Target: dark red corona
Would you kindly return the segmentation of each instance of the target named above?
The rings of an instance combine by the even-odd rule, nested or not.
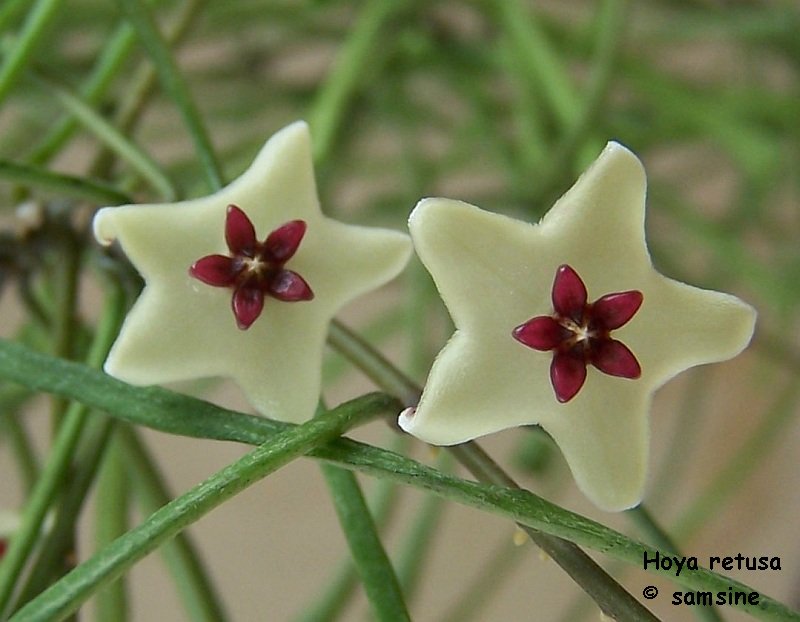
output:
[[[552,290],[553,315],[547,316],[537,316],[518,326],[512,332],[513,337],[526,346],[541,351],[553,351],[553,358],[550,369],[551,382],[558,400],[563,403],[572,399],[580,390],[586,379],[588,363],[609,375],[633,379],[641,377],[641,369],[636,357],[624,344],[610,337],[610,332],[626,324],[637,312],[643,301],[642,293],[635,290],[608,294],[591,303],[587,302],[588,296],[586,288],[578,273],[568,265],[562,265],[557,269]]]
[[[312,299],[314,294],[307,282],[296,272],[286,269],[285,265],[295,254],[306,232],[306,223],[302,220],[289,221],[271,232],[262,243],[257,240],[254,226],[246,214],[237,205],[228,205],[225,224],[225,239],[231,256],[215,254],[203,257],[194,262],[189,269],[190,275],[209,285],[233,288],[232,307],[237,325],[242,330],[249,328],[262,312],[265,296],[269,296],[285,302],[293,302]]]

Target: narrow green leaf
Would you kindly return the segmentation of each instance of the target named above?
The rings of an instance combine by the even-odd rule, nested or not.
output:
[[[664,552],[679,557],[685,557],[671,537],[655,519],[645,505],[641,504],[625,512],[646,536],[647,542]],[[711,606],[693,607],[693,613],[698,619],[708,622],[722,622],[718,606]]]
[[[375,618],[386,622],[410,620],[404,598],[394,570],[377,533],[375,525],[355,476],[352,472],[330,465],[323,465],[322,469],[331,494],[341,527],[344,533],[359,575],[363,584]]]
[[[48,80],[41,80],[47,89],[51,91],[62,106],[81,124],[101,142],[139,173],[161,196],[166,202],[175,200],[177,193],[171,181],[162,171],[159,165],[146,153],[96,112],[81,98],[62,87]]]
[[[16,41],[0,68],[0,104],[2,104],[21,74],[29,63],[47,31],[54,21],[62,4],[62,0],[39,0],[30,10]]]
[[[460,597],[441,618],[439,622],[468,622],[479,618],[486,606],[494,595],[505,585],[511,571],[515,569],[523,559],[522,553],[525,548],[515,544],[512,538],[507,537],[483,564],[480,573],[466,587],[462,588]],[[581,593],[585,599],[581,602],[593,603],[586,595]],[[571,618],[569,622],[574,622]]]
[[[96,510],[96,550],[101,550],[127,531],[130,484],[119,438],[115,433],[104,459],[99,477]],[[97,592],[96,605],[96,617],[105,622],[126,622],[129,614],[127,588],[125,577],[121,577]]]
[[[110,205],[119,205],[133,202],[130,197],[111,186],[80,177],[52,172],[33,166],[19,164],[4,160],[0,160],[0,179],[49,191],[59,193],[63,196],[87,200],[94,203]]]
[[[87,560],[24,607],[11,619],[17,622],[54,622],[65,619],[95,592],[119,576],[138,561],[225,501],[297,457],[318,446],[334,439],[353,427],[386,412],[393,402],[382,396],[369,395],[346,403],[302,425],[289,427],[273,436],[263,444],[155,512],[142,523]]]
[[[11,385],[2,387],[0,391],[0,427],[13,452],[15,460],[21,476],[24,490],[29,493],[38,477],[39,471],[39,461],[25,425],[20,419],[19,408],[31,398],[31,393],[21,387]]]
[[[119,73],[122,65],[132,49],[136,39],[134,30],[126,23],[118,27],[105,46],[98,59],[91,73],[80,90],[81,97],[90,105],[97,105],[102,97],[107,91],[113,80]],[[40,165],[46,163],[60,150],[73,134],[79,125],[75,119],[69,115],[55,124],[45,135],[33,150],[28,157],[29,162]]]
[[[0,563],[0,618],[6,608],[22,569],[35,544],[47,512],[52,505],[60,487],[69,474],[68,465],[82,433],[89,410],[85,404],[74,402],[69,408],[59,429],[46,463],[26,503],[20,527],[12,539],[8,550]],[[98,367],[104,359],[118,330],[124,310],[124,294],[116,287],[110,291],[88,358],[89,365]],[[91,366],[83,366],[91,371]]]
[[[425,560],[432,549],[432,545],[444,506],[443,499],[436,496],[428,496],[422,503],[404,537],[397,556],[397,572],[399,580],[407,600],[411,601],[424,575],[422,571]],[[449,458],[449,454],[442,452],[438,467],[442,467],[442,462]]]
[[[226,618],[222,604],[206,572],[197,550],[189,534],[182,532],[161,547],[161,552],[171,573],[179,594],[186,609],[188,619],[194,622],[223,622]],[[168,503],[172,498],[161,475],[143,443],[134,430],[128,426],[122,426],[119,431],[124,450],[126,461],[134,474],[133,482],[143,514],[149,515]]]
[[[352,558],[348,556],[337,568],[332,579],[320,597],[295,618],[295,622],[333,622],[338,619],[354,595],[360,582]],[[388,479],[380,479],[375,488],[373,497],[367,503],[377,529],[381,531],[389,521],[398,503],[400,487]],[[408,446],[410,437],[394,434],[390,446],[392,451],[402,453]]]
[[[108,417],[89,418],[81,443],[72,459],[69,481],[62,486],[57,504],[54,510],[52,525],[38,544],[36,559],[26,576],[25,584],[15,597],[14,612],[44,590],[57,577],[64,574],[66,557],[74,550],[76,526],[81,515],[82,508],[94,482],[104,451],[108,444],[111,432],[118,422]]]
[[[493,3],[497,12],[499,23],[508,36],[513,49],[530,76],[531,86],[547,100],[555,117],[562,126],[573,125],[580,113],[580,103],[571,83],[568,72],[542,27],[536,15],[519,0],[498,0]]]
[[[29,0],[6,0],[0,7],[0,33],[4,31],[18,16],[22,11]]]
[[[367,0],[341,50],[331,72],[318,92],[312,108],[309,113],[310,124],[314,135],[314,157],[316,161],[322,162],[327,160],[347,112],[347,107],[357,90],[358,85],[362,82],[366,69],[387,46],[386,36],[392,32],[386,28],[390,19],[406,4],[405,0]]]
[[[0,377],[20,383],[29,388],[78,399],[119,419],[184,436],[259,444],[272,435],[296,427],[268,419],[227,410],[206,402],[157,387],[134,387],[80,364],[37,353],[19,344],[0,339]],[[310,451],[308,455],[342,467],[418,488],[459,503],[508,518],[537,530],[601,552],[610,557],[641,568],[644,555],[655,556],[655,550],[601,524],[551,503],[529,491],[463,480],[443,473],[392,452],[345,439],[340,439]],[[728,588],[748,592],[755,591],[742,583],[708,570],[684,571],[676,578],[673,572],[657,569],[651,564],[646,570],[666,577],[691,590],[728,592]],[[760,619],[784,622],[800,619],[800,614],[762,594],[758,606],[740,605],[736,607]],[[386,401],[386,396],[372,397]]]
[[[179,111],[194,143],[210,189],[217,190],[223,185],[223,177],[206,129],[186,84],[169,47],[162,37],[148,8],[141,0],[118,0],[119,4],[125,12],[130,22],[136,31],[142,44],[149,55],[159,75],[162,87],[167,95],[172,99]]]

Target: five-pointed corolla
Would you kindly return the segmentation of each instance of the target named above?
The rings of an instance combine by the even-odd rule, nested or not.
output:
[[[145,280],[145,288],[128,316],[104,366],[106,372],[133,384],[161,384],[214,376],[233,378],[259,413],[284,421],[301,422],[313,416],[321,390],[321,364],[330,320],[347,302],[391,280],[402,270],[412,252],[408,236],[395,231],[342,224],[322,215],[316,193],[308,127],[303,123],[296,123],[273,135],[244,174],[216,194],[171,204],[133,205],[101,209],[93,220],[97,240],[109,244],[116,239]]]
[[[640,378],[641,369],[635,355],[621,342],[610,337],[610,332],[624,325],[636,314],[644,298],[638,290],[607,294],[593,303],[587,303],[588,294],[585,286],[579,275],[569,265],[562,265],[557,270],[552,291],[553,315],[535,317],[516,327],[512,333],[516,340],[533,349],[544,351],[554,351],[550,372],[551,382],[557,398],[561,402],[567,402],[575,396],[584,384],[587,374],[586,365],[591,364],[606,374],[631,379]]]
[[[731,295],[696,288],[664,277],[653,269],[644,236],[646,176],[636,156],[613,142],[538,224],[525,223],[449,199],[424,199],[410,215],[409,225],[416,252],[430,273],[458,329],[433,364],[418,406],[401,414],[399,425],[429,444],[450,445],[515,426],[539,424],[551,435],[562,451],[580,488],[600,507],[616,511],[633,506],[643,497],[648,451],[648,413],[653,392],[675,374],[690,367],[733,357],[747,345],[754,330],[755,310]]]
[[[263,243],[257,240],[254,226],[248,217],[238,206],[232,204],[227,207],[225,226],[225,239],[231,256],[216,254],[208,255],[197,260],[189,269],[190,275],[212,286],[233,288],[232,307],[237,326],[245,331],[261,315],[266,294],[284,302],[308,301],[315,297],[311,288],[301,275],[283,266],[295,254],[306,231],[306,223],[302,220],[296,220],[285,223],[270,233]]]

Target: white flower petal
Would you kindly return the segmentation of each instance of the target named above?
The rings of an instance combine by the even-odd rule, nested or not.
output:
[[[647,461],[647,417],[652,393],[669,378],[692,365],[728,359],[742,350],[752,337],[756,311],[732,296],[703,290],[662,277],[652,267],[644,236],[645,179],[640,161],[620,144],[612,143],[537,225],[517,221],[448,199],[423,199],[408,220],[415,248],[434,279],[458,330],[436,359],[417,408],[399,418],[401,427],[431,444],[453,444],[510,427],[539,423],[560,445],[581,489],[602,509],[624,509],[636,504],[642,497]],[[633,380],[609,376],[590,366],[585,384],[572,401],[558,403],[548,377],[552,354],[530,349],[512,339],[512,329],[533,317],[552,314],[551,292],[556,269],[564,263],[573,267],[585,282],[591,302],[608,293],[635,290],[643,292],[643,305],[630,321],[611,334],[632,350],[642,367],[641,378]]]
[[[279,132],[266,143],[249,169],[223,190],[203,198],[166,205],[132,205],[99,210],[93,225],[98,240],[109,245],[115,238],[145,279],[145,289],[129,314],[107,360],[105,370],[118,378],[137,384],[163,383],[212,376],[230,377],[241,387],[259,413],[281,420],[299,422],[312,417],[320,393],[322,352],[331,318],[348,301],[389,281],[402,270],[412,251],[407,235],[392,231],[347,225],[323,217],[316,197],[308,126],[300,121]],[[229,254],[223,234],[227,204],[237,204],[253,222],[259,240],[289,220],[304,219],[308,230],[296,254],[285,265],[301,274],[314,291],[314,300],[286,303],[267,296],[262,314],[247,331],[238,330],[231,308],[231,289],[208,286],[188,274],[192,262],[208,254]]]

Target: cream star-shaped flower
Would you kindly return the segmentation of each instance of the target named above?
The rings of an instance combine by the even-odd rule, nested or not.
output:
[[[747,345],[753,333],[756,311],[733,296],[690,286],[661,276],[652,266],[644,235],[646,179],[640,160],[619,144],[610,143],[592,166],[538,224],[527,224],[452,199],[423,199],[409,217],[410,230],[417,253],[432,275],[458,329],[435,361],[417,408],[404,411],[399,422],[402,428],[430,444],[449,445],[514,426],[539,423],[558,443],[581,490],[601,508],[618,511],[637,504],[643,496],[648,450],[648,414],[652,393],[670,378],[692,366],[732,358]]]
[[[146,281],[145,288],[127,318],[104,366],[107,373],[134,384],[157,384],[213,376],[231,377],[243,390],[258,412],[283,421],[299,422],[312,417],[320,395],[322,354],[330,319],[348,301],[391,280],[403,269],[411,253],[410,239],[400,232],[342,224],[322,215],[316,194],[308,126],[300,121],[278,132],[266,143],[248,170],[231,184],[211,196],[170,204],[132,205],[101,209],[93,220],[96,238],[107,245],[116,239]]]

